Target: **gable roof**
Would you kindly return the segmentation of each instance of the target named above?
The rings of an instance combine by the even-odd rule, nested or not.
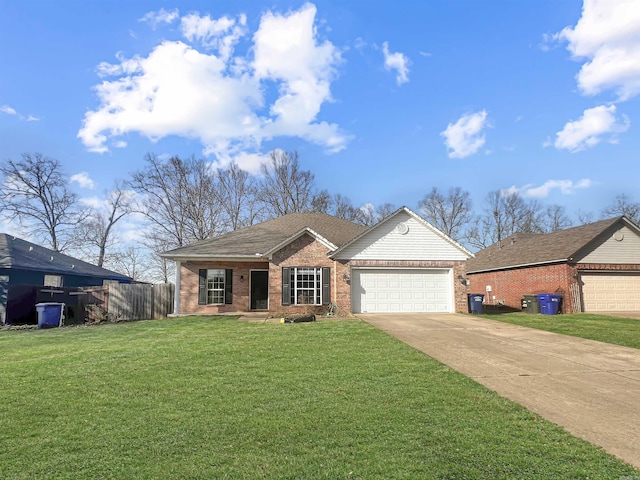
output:
[[[331,258],[338,258],[340,253],[347,248],[372,231],[378,228],[400,214],[405,213],[427,228],[427,229],[459,250],[468,258],[473,257],[473,253],[472,253],[460,244],[439,230],[430,223],[407,207],[403,206],[391,214],[386,217],[376,224],[365,230],[359,235],[355,237],[331,254]]]
[[[209,239],[196,242],[190,245],[165,252],[162,256],[166,258],[178,260],[192,258],[232,258],[257,259],[264,258],[306,233],[313,236],[331,250],[338,248],[366,229],[364,226],[323,213],[293,213],[234,231]]]
[[[128,282],[133,281],[130,277],[111,271],[27,241],[4,233],[0,233],[0,268],[17,269],[46,272],[53,274],[87,276]]]
[[[623,226],[627,226],[640,233],[640,229],[623,216],[604,220],[547,234],[527,234],[517,233],[476,253],[474,258],[467,261],[467,273],[477,273],[487,271],[544,264],[579,260],[579,254],[592,245],[600,241],[614,231]]]

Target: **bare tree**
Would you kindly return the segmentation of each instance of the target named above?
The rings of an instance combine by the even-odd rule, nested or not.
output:
[[[555,204],[546,207],[544,214],[544,219],[543,221],[545,233],[550,233],[568,228],[572,226],[572,222],[566,214],[566,210],[564,206],[556,205]]]
[[[257,184],[255,180],[247,171],[243,170],[234,162],[225,168],[219,168],[217,171],[217,199],[225,213],[231,230],[236,230],[239,228],[251,225],[261,218],[262,209],[256,198],[257,188]]]
[[[129,246],[124,249],[113,254],[110,258],[108,264],[109,268],[124,275],[131,277],[134,281],[149,282],[153,280],[150,274],[150,256],[147,249],[136,246]]]
[[[314,194],[311,203],[311,211],[319,213],[328,213],[332,212],[335,204],[334,200],[330,194],[326,189],[324,189]]]
[[[311,171],[302,170],[299,163],[297,152],[289,153],[279,150],[270,153],[271,163],[261,165],[262,179],[259,190],[258,195],[270,217],[276,217],[291,213],[311,211],[312,207],[314,176]]]
[[[123,182],[116,182],[114,189],[107,194],[102,208],[94,208],[83,222],[79,223],[76,229],[76,241],[79,245],[80,250],[86,252],[87,248],[96,251],[94,262],[101,267],[104,265],[107,248],[113,246],[115,239],[114,228],[116,224],[126,216],[131,213],[133,206],[133,192],[125,190]]]
[[[64,251],[71,241],[73,228],[84,216],[77,203],[77,196],[69,190],[67,177],[63,174],[60,162],[37,153],[22,155],[22,160],[17,162],[10,160],[0,163],[0,172],[3,178],[3,184],[0,190],[0,209],[6,213],[10,221],[16,220],[26,233],[34,236],[56,251]]]
[[[354,222],[358,222],[360,217],[360,210],[353,206],[349,198],[340,194],[333,195],[333,201],[334,209],[332,213],[335,216],[342,219]]]
[[[465,230],[472,218],[472,203],[468,191],[463,191],[460,187],[450,188],[447,195],[439,191],[437,187],[433,187],[431,191],[419,202],[419,208],[424,218],[441,231],[456,241],[460,241],[463,236]]]
[[[398,209],[395,205],[387,202],[388,203],[384,203],[375,209],[378,217],[378,221],[379,221],[387,217],[393,213]]]
[[[623,215],[636,224],[640,224],[640,203],[633,201],[631,197],[624,193],[615,197],[614,202],[607,206],[602,212],[603,219],[604,218]]]
[[[377,208],[372,203],[367,203],[360,207],[359,211],[359,215],[356,222],[366,226],[373,226],[396,210],[397,210],[392,204],[386,203]]]
[[[544,229],[542,222],[542,206],[536,202],[525,202],[517,192],[505,192],[499,190],[488,193],[485,199],[484,213],[474,219],[467,235],[466,241],[471,247],[484,248],[494,243],[499,242],[516,232],[527,233],[542,233]]]
[[[594,222],[594,216],[593,212],[587,211],[578,210],[576,215],[578,224],[583,225]]]
[[[139,211],[147,217],[151,227],[148,238],[151,245],[162,244],[169,248],[181,247],[193,241],[207,238],[225,231],[225,226],[222,220],[222,209],[218,202],[214,175],[209,164],[203,160],[192,158],[184,160],[174,156],[165,162],[151,153],[145,157],[146,164],[144,168],[133,173],[128,186],[141,195],[141,199]]]

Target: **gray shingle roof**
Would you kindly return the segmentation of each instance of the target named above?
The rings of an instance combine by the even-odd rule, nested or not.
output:
[[[578,260],[579,253],[593,241],[607,232],[617,224],[626,221],[625,217],[617,217],[547,234],[523,234],[517,233],[476,253],[474,258],[467,260],[467,273],[479,272],[535,264],[552,263],[558,261],[565,261]]]
[[[339,247],[366,230],[364,226],[323,213],[292,213],[254,225],[166,252],[162,256],[167,258],[206,257],[212,258],[221,257],[257,257],[257,252],[261,255],[273,249],[304,229],[309,228],[333,244]]]
[[[8,234],[0,233],[0,268],[7,268],[46,272],[55,274],[88,276],[121,281],[131,281],[130,277],[117,273],[35,244]]]

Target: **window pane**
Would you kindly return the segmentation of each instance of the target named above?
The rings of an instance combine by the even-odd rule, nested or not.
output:
[[[56,275],[45,275],[44,278],[44,286],[53,287],[62,287],[62,276]]]
[[[207,304],[224,304],[225,276],[225,269],[207,269]]]
[[[321,304],[321,268],[317,267],[295,267],[291,269],[291,305],[317,305]]]

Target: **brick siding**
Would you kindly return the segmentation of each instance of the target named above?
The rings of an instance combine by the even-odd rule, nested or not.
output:
[[[619,271],[640,271],[640,265],[588,264],[570,264],[562,263],[558,264],[519,268],[481,273],[466,275],[470,282],[469,293],[480,293],[485,294],[485,304],[494,305],[501,301],[508,307],[520,310],[522,297],[526,294],[555,293],[563,296],[561,307],[562,313],[573,313],[582,311],[580,294],[581,290],[578,279],[580,271],[600,271],[604,272]],[[486,289],[487,284],[492,287],[492,291],[487,294]]]
[[[348,266],[328,258],[329,249],[309,235],[305,234],[284,247],[273,255],[269,267],[269,298],[270,312],[275,316],[285,316],[301,314],[308,314],[325,315],[328,311],[328,305],[282,305],[282,267],[330,267],[330,283],[331,297],[329,301],[338,304],[339,315],[350,315],[350,285],[343,280],[343,275],[349,271]]]
[[[313,305],[282,305],[282,267],[329,267],[331,297],[330,301],[337,304],[336,316],[351,316],[351,267],[366,266],[370,267],[429,268],[453,269],[455,312],[467,312],[467,287],[457,279],[465,274],[465,262],[421,261],[335,261],[327,257],[329,249],[309,235],[305,234],[273,254],[271,262],[199,262],[189,261],[181,264],[180,313],[207,314],[214,314],[250,311],[249,284],[250,270],[269,270],[269,313],[273,316],[284,316],[313,313],[324,316],[330,308],[326,305],[317,306]],[[211,268],[233,269],[233,303],[229,305],[198,305],[199,270]]]
[[[181,277],[180,300],[180,313],[217,314],[222,313],[250,311],[249,298],[249,276],[251,270],[267,270],[270,265],[266,262],[193,262],[182,262],[180,272]],[[199,269],[233,269],[233,303],[220,305],[198,305]]]

